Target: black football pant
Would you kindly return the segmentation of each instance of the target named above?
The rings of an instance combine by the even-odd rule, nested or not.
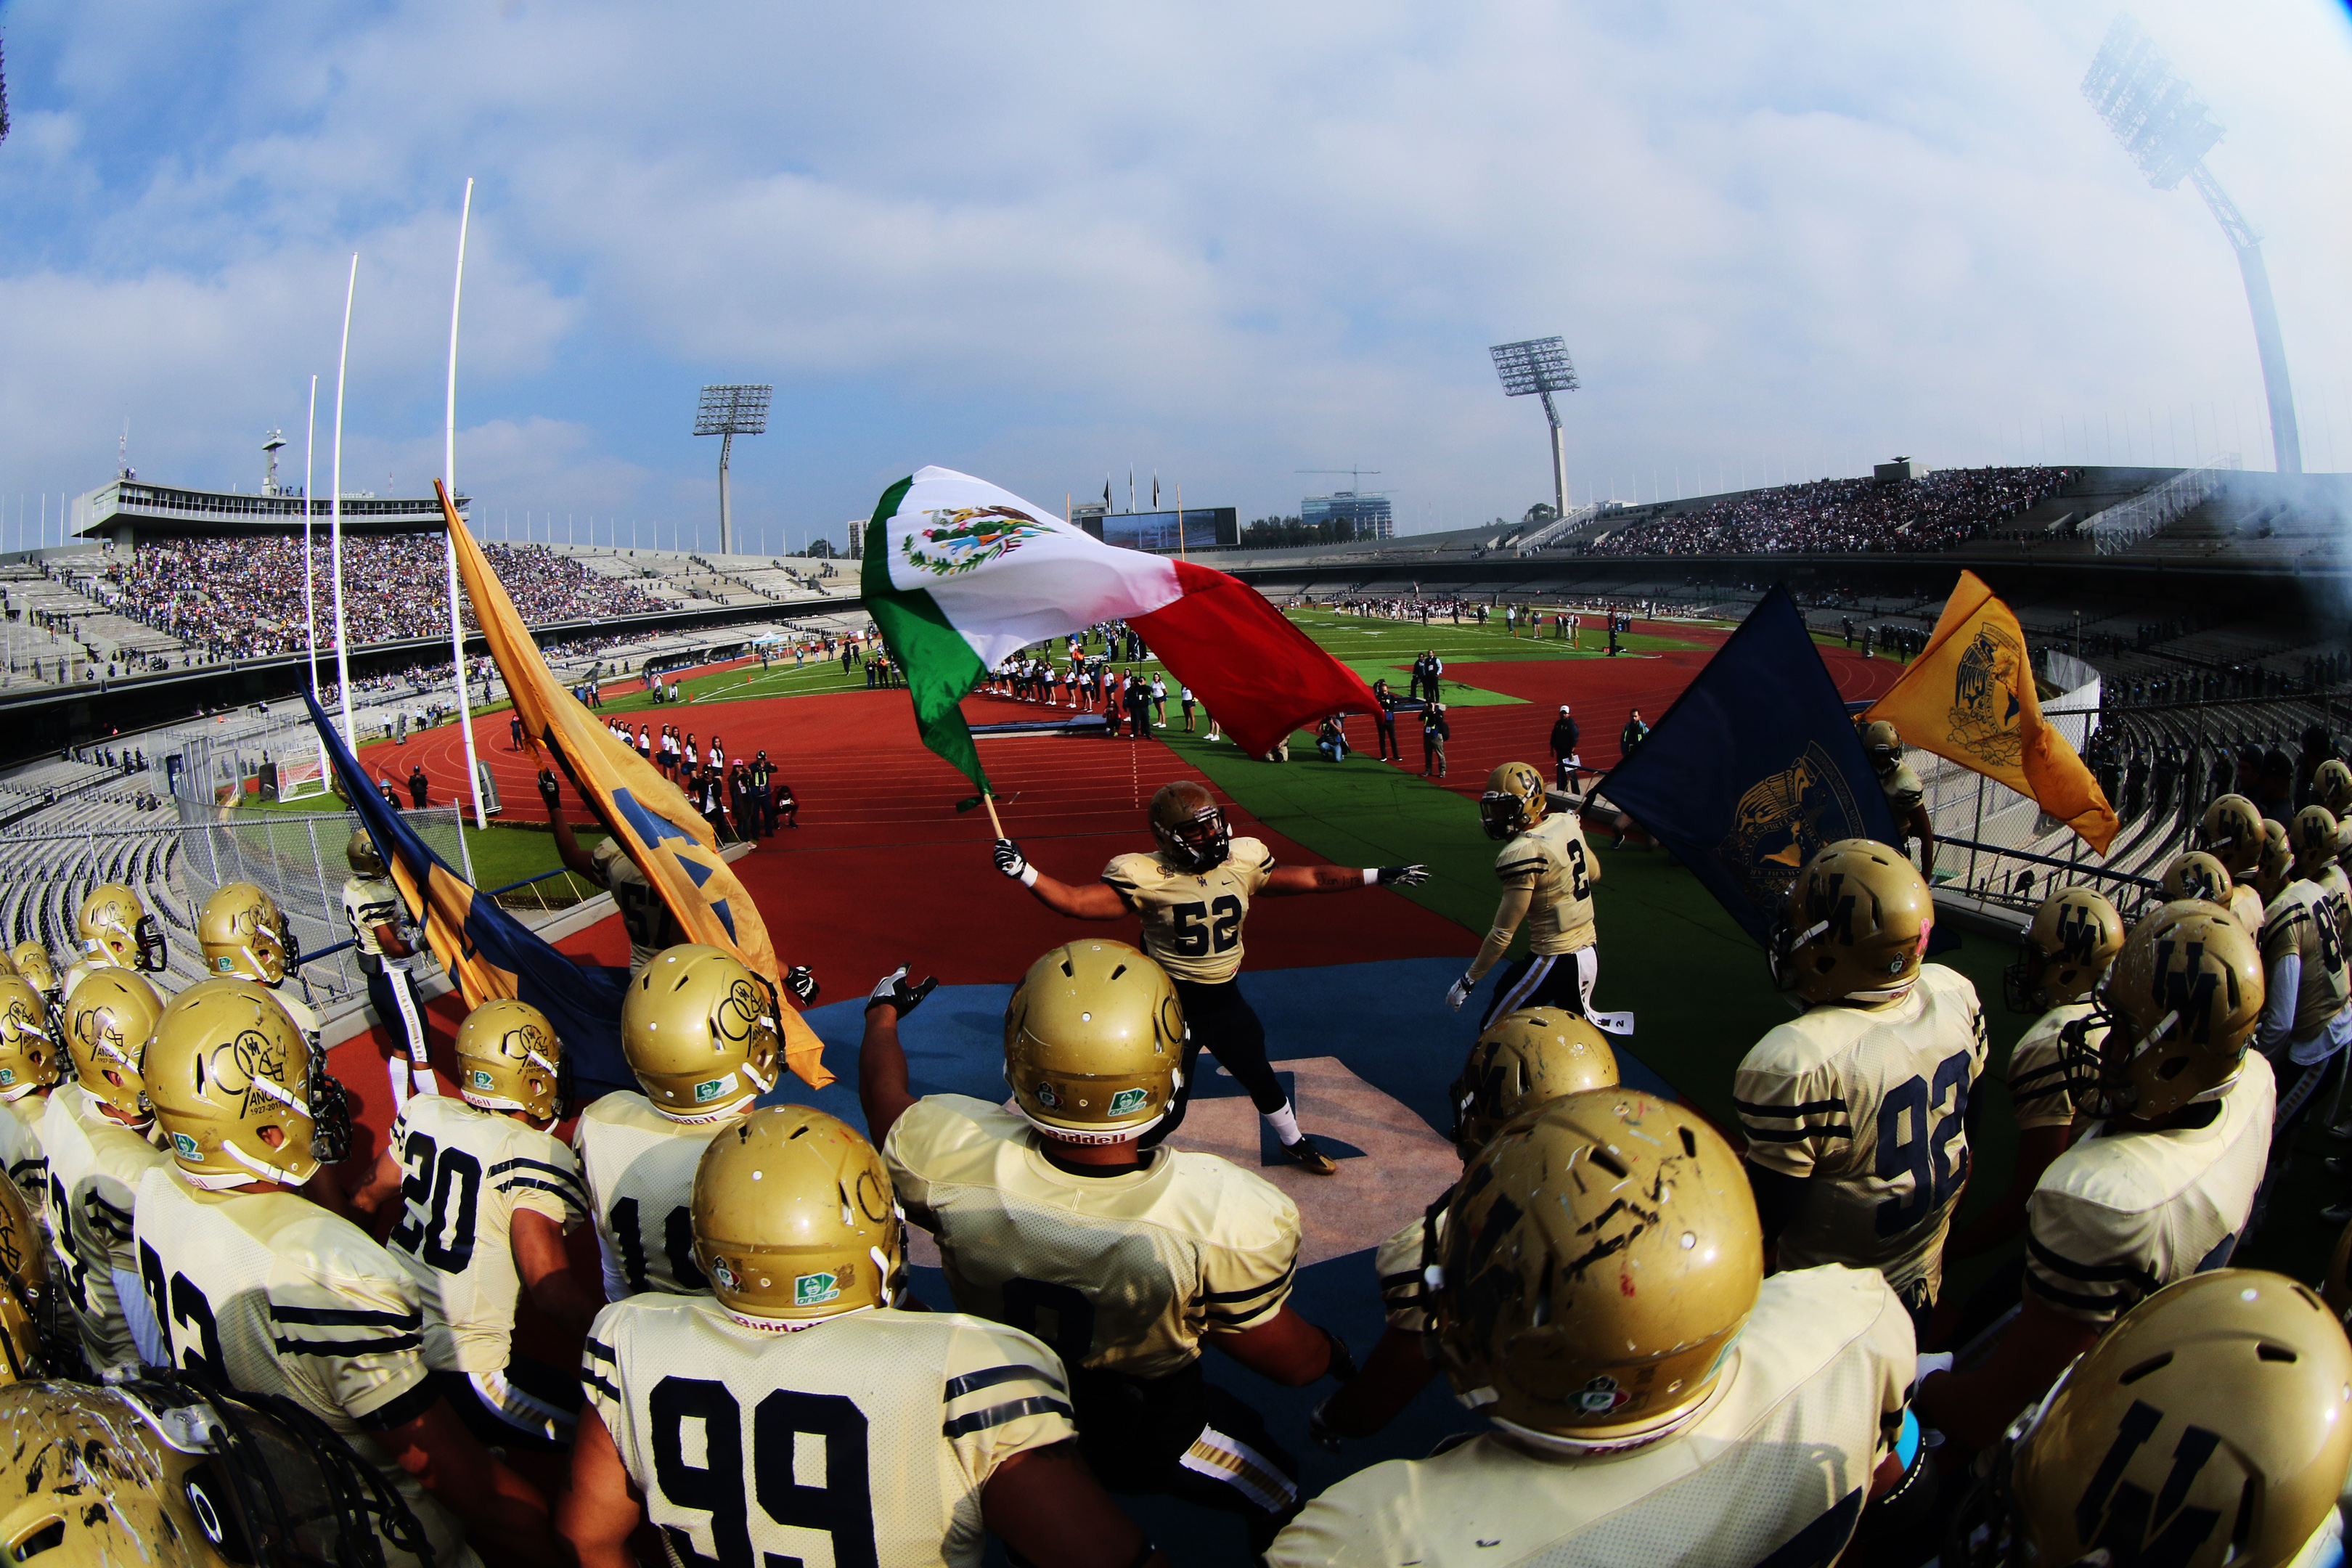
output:
[[[1591,944],[1566,954],[1528,956],[1507,966],[1501,975],[1478,1026],[1482,1034],[1498,1018],[1515,1011],[1542,1006],[1555,1007],[1581,1017],[1588,1016],[1590,993],[1597,974],[1597,948]]]
[[[1160,1494],[1243,1519],[1253,1552],[1263,1552],[1301,1507],[1295,1458],[1274,1442],[1261,1415],[1226,1390],[1207,1383],[1197,1361],[1181,1372],[1154,1380],[1073,1367],[1072,1397],[1081,1451],[1107,1490],[1116,1493]]]
[[[1265,1026],[1241,993],[1237,982],[1203,983],[1174,978],[1173,982],[1184,1009],[1189,1032],[1182,1058],[1182,1079],[1168,1115],[1140,1140],[1140,1147],[1153,1147],[1174,1131],[1183,1120],[1195,1083],[1198,1056],[1204,1047],[1246,1091],[1261,1116],[1281,1108],[1287,1100],[1266,1058]]]

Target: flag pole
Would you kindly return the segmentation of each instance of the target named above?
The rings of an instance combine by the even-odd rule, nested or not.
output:
[[[319,377],[313,373],[310,381],[305,455],[305,479],[302,492],[305,510],[303,530],[305,578],[304,592],[310,695],[315,701],[320,699],[312,522],[317,383]],[[332,788],[333,774],[323,738],[317,742],[322,787]]]
[[[343,598],[341,517],[341,446],[350,324],[355,290],[357,253],[351,259],[340,352],[331,470],[331,562],[335,645],[345,743],[356,761],[357,752],[352,706],[346,617]]]
[[[467,694],[458,573],[454,538],[445,527],[446,580],[455,681],[467,771],[467,794],[472,797],[477,830],[488,827],[479,784],[480,776]],[[453,296],[446,388],[444,481],[455,505],[454,442],[457,358],[463,271],[474,180],[468,176],[462,204]],[[461,826],[458,836],[467,880],[475,881],[470,855]]]

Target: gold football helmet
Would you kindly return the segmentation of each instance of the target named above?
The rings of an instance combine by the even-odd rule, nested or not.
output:
[[[2210,903],[2228,910],[2235,882],[2219,858],[2203,850],[2190,850],[2177,856],[2167,867],[2161,877],[2161,895],[2165,903],[2193,900]]]
[[[2242,795],[2227,794],[2216,798],[2205,810],[2196,838],[2196,846],[2218,858],[2233,879],[2242,879],[2257,866],[2263,848],[2263,819],[2252,803]]]
[[[387,867],[370,835],[362,828],[353,832],[346,847],[347,863],[355,874],[369,878],[380,878],[387,875]]]
[[[2037,1016],[2059,1005],[2080,1001],[2088,995],[2125,942],[2125,932],[2119,916],[2105,897],[2085,888],[2069,888],[2045,897],[2021,943],[2021,958],[2004,972],[2005,1000],[2011,1011]]]
[[[10,1101],[58,1082],[65,1070],[64,1054],[58,1040],[53,1014],[46,999],[21,977],[0,977],[0,1101]]]
[[[2325,806],[2313,805],[2297,813],[2288,831],[2294,875],[2306,878],[2315,877],[2336,859],[2338,842],[2338,824],[2336,815]]]
[[[1762,1279],[1762,1237],[1751,1192],[1737,1153],[1695,1112],[1621,1087],[1572,1093],[1516,1118],[1469,1163],[1446,1208],[1432,1303],[1441,1363],[1458,1398],[1527,1442],[1559,1453],[1592,1454],[1639,1446],[1670,1436],[1701,1413],[1757,1300]]]
[[[1538,826],[1549,805],[1542,775],[1531,765],[1521,762],[1501,763],[1491,772],[1479,803],[1482,828],[1489,839],[1505,840]]]
[[[0,1384],[40,1376],[43,1363],[38,1331],[47,1284],[47,1247],[37,1224],[13,1180],[0,1179]]]
[[[2347,1223],[2337,1241],[2321,1287],[2322,1299],[2339,1319],[2352,1326],[2352,1223]]]
[[[1103,1145],[1139,1137],[1164,1118],[1181,1080],[1185,1024],[1173,983],[1155,961],[1122,942],[1088,938],[1053,949],[1032,964],[1010,999],[1004,1021],[1005,1077],[1020,1113],[1042,1133],[1059,1142]]]
[[[2264,1003],[2265,977],[2254,942],[2235,919],[2200,900],[2163,905],[2137,923],[2097,994],[2098,1009],[2063,1036],[2075,1104],[2095,1119],[2128,1115],[2153,1120],[2215,1093],[2235,1079]],[[2094,1046],[2088,1037],[2104,1024],[2105,1038]]]
[[[300,963],[299,946],[277,900],[257,884],[240,881],[222,886],[204,902],[198,917],[197,934],[208,973],[254,980],[275,987]]]
[[[778,1080],[779,1003],[771,986],[733,956],[712,947],[690,943],[669,947],[645,966],[630,985],[623,1008],[623,1044],[625,1058],[653,1108],[673,1121],[701,1125],[742,1113]]]
[[[82,901],[77,918],[77,935],[84,959],[94,965],[111,965],[155,973],[165,968],[165,943],[160,928],[131,889],[117,882],[98,886]]]
[[[700,1158],[693,1185],[691,1215],[695,1258],[724,1308],[761,1327],[799,1326],[854,1311],[896,1304],[905,1282],[904,1229],[887,1165],[870,1143],[853,1128],[827,1114],[804,1106],[778,1106],[754,1111],[712,1139]]]
[[[554,1117],[560,1100],[562,1049],[551,1026],[540,1010],[518,999],[501,998],[486,1002],[467,1015],[458,1033],[456,1049],[461,1096],[470,1104],[493,1110],[519,1110],[536,1122]]]
[[[1485,1146],[1502,1124],[1530,1109],[1576,1091],[1614,1086],[1620,1081],[1617,1061],[1605,1035],[1586,1019],[1555,1007],[1535,1007],[1515,1011],[1496,1021],[1477,1038],[1451,1092],[1456,1113],[1453,1139],[1465,1161]]]
[[[1159,788],[1148,807],[1151,831],[1164,856],[1181,870],[1198,874],[1223,863],[1230,852],[1231,830],[1225,816],[1208,788],[1194,780],[1177,780]]]
[[[1896,849],[1874,840],[1853,838],[1831,843],[1816,852],[1793,879],[1768,942],[1768,962],[1776,985],[1812,1005],[1856,995],[1864,998],[1894,996],[1916,981],[1935,917],[1928,889],[1914,865]]]
[[[1863,748],[1874,772],[1882,773],[1889,772],[1902,761],[1903,746],[1896,728],[1889,720],[1872,721],[1863,728],[1861,734]]]
[[[131,971],[108,967],[87,974],[64,1008],[64,1043],[83,1089],[125,1116],[142,1122],[151,1116],[142,1070],[144,1051],[164,1008],[163,1000],[142,976]]]
[[[2262,824],[2263,841],[2259,860],[2250,879],[2266,908],[2293,879],[2294,860],[2285,826],[2274,819],[2264,818]]]
[[[2315,799],[2340,819],[2352,815],[2352,766],[2340,758],[2328,758],[2315,770],[2313,784]]]
[[[17,945],[10,953],[12,971],[53,1003],[58,999],[62,988],[60,977],[47,949],[37,942],[28,941]]]
[[[2152,1295],[2125,1315],[2063,1375],[2045,1401],[2013,1426],[1997,1454],[1984,1516],[1990,1545],[2004,1536],[2013,1561],[2037,1564],[2172,1563],[2185,1568],[2286,1568],[2327,1528],[2352,1455],[2352,1345],[2320,1300],[2306,1286],[2263,1270],[2221,1269],[2190,1276]]]
[[[349,1153],[351,1129],[343,1091],[313,1057],[301,1032],[266,988],[248,981],[215,977],[188,988],[164,1006],[142,1064],[147,1095],[183,1176],[196,1187],[223,1188],[257,1180],[288,1185],[304,1184],[322,1163],[336,1164]]]

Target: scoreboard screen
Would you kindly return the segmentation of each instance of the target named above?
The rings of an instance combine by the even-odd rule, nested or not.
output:
[[[1223,507],[1129,513],[1111,513],[1082,520],[1085,529],[1108,543],[1150,552],[1176,553],[1181,546],[1186,550],[1238,546],[1237,509]]]

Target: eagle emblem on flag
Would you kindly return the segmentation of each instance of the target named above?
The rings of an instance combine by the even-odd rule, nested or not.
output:
[[[2023,749],[2018,721],[2021,705],[2015,692],[2023,655],[2022,644],[2005,626],[1980,623],[1960,656],[1954,677],[1953,699],[1948,713],[1950,741],[1990,768],[2016,768],[2020,763]]]
[[[1000,505],[946,509],[928,512],[926,525],[903,536],[901,549],[908,563],[941,578],[968,573],[1018,548],[1026,539],[1047,535],[1055,531],[1046,523],[1015,508]]]

